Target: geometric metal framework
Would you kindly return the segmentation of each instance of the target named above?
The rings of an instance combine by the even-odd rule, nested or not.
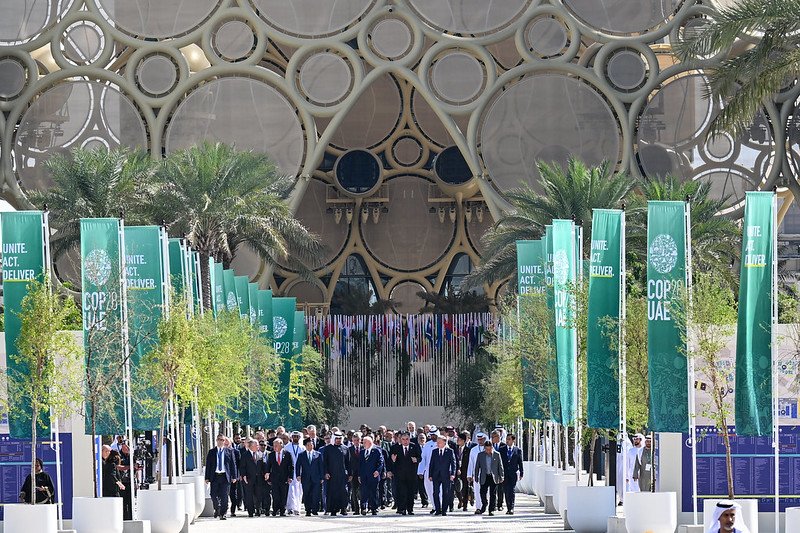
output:
[[[800,85],[792,84],[765,107],[751,128],[738,139],[723,135],[707,140],[704,133],[720,104],[703,98],[707,83],[701,72],[689,71],[670,54],[672,41],[713,13],[713,4],[673,0],[407,0],[41,0],[5,5],[0,28],[0,168],[4,196],[16,206],[26,206],[26,191],[49,186],[42,162],[75,146],[138,146],[157,157],[209,138],[268,153],[283,172],[298,178],[291,201],[298,218],[322,237],[327,249],[314,266],[317,280],[305,281],[286,268],[270,273],[249,250],[239,250],[233,266],[259,283],[312,304],[329,304],[344,270],[347,283],[359,275],[377,298],[393,298],[404,313],[418,310],[418,290],[439,291],[450,285],[454,267],[463,270],[480,261],[480,238],[507,206],[502,193],[522,182],[536,184],[535,159],[563,162],[572,154],[593,164],[605,160],[637,176],[669,173],[711,182],[716,195],[731,197],[725,215],[740,216],[745,191],[787,184],[794,191],[800,151],[800,129],[795,111]],[[493,298],[501,288],[497,283],[484,289]]]

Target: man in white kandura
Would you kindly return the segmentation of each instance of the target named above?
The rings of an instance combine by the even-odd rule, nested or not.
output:
[[[717,502],[714,511],[712,523],[706,533],[749,533],[749,529],[745,526],[741,517],[741,511],[742,509],[740,505],[730,500],[722,500]]]
[[[300,508],[302,501],[302,484],[294,475],[289,487],[287,502],[287,510],[290,514],[299,515]],[[294,467],[297,468],[297,458],[305,449],[300,442],[301,434],[298,430],[291,433],[291,442],[284,447],[291,455]]]
[[[633,480],[633,474],[637,458],[640,458],[644,447],[644,435],[640,433],[636,433],[633,437],[633,446],[628,449],[626,456],[626,465],[625,492],[640,492],[639,483]]]
[[[430,458],[433,451],[437,446],[438,430],[437,426],[430,426],[429,433],[429,440],[427,440],[422,448],[422,454],[420,463],[418,467],[418,475],[423,476],[423,481],[428,500],[431,506],[433,506],[433,483],[429,478],[429,474]],[[432,508],[430,512],[432,514],[436,511]]]

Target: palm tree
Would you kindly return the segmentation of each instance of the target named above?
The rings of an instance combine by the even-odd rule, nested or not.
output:
[[[718,214],[726,205],[728,198],[713,198],[710,183],[703,181],[685,181],[673,176],[667,176],[663,178],[646,178],[642,183],[641,192],[632,198],[631,222],[628,226],[627,245],[628,263],[637,279],[644,280],[645,274],[647,237],[646,228],[646,201],[651,200],[661,200],[688,201],[690,206],[692,254],[692,266],[697,271],[715,272],[725,278],[733,288],[737,282],[732,267],[739,256],[740,246],[740,229],[734,221]]]
[[[489,299],[485,294],[481,294],[471,291],[450,291],[446,293],[429,293],[425,291],[421,291],[416,294],[426,303],[420,310],[420,313],[447,314],[481,313],[489,311]]]
[[[692,64],[699,63],[698,59],[714,56],[721,53],[729,54],[711,68],[704,69],[709,79],[711,93],[727,103],[712,123],[708,134],[712,136],[723,131],[739,133],[751,125],[763,102],[782,90],[800,72],[800,0],[738,0],[727,4],[701,26],[686,32],[683,39],[674,49],[680,61]]]
[[[541,238],[547,225],[554,219],[574,219],[583,226],[585,244],[589,241],[591,234],[592,208],[617,208],[630,194],[637,182],[625,173],[615,173],[607,161],[591,168],[576,158],[570,158],[565,168],[556,163],[536,162],[541,177],[539,187],[542,192],[538,192],[526,184],[504,194],[514,209],[499,220],[486,234],[483,239],[485,261],[464,279],[464,289],[500,280],[513,275],[516,271],[516,241]]]
[[[76,148],[67,155],[58,154],[49,159],[46,164],[54,183],[47,191],[31,191],[27,197],[38,209],[47,206],[51,214],[51,226],[56,230],[51,243],[54,261],[80,244],[80,218],[118,217],[123,211],[127,221],[133,224],[149,223],[146,205],[151,199],[151,184],[157,165],[145,151],[134,151],[126,148],[89,150]]]
[[[201,256],[201,276],[204,289],[204,305],[210,308],[211,298],[208,258],[229,265],[240,246],[246,246],[258,254],[268,265],[275,266],[278,262],[308,275],[308,270],[304,265],[322,250],[318,239],[294,218],[286,200],[294,184],[294,179],[280,174],[266,155],[248,151],[238,151],[229,145],[205,143],[169,155],[157,176],[157,194],[153,203],[155,218],[166,221],[171,234],[188,238],[191,245]]]

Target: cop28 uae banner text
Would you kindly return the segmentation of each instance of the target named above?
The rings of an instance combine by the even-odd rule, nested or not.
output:
[[[540,240],[516,241],[517,259],[518,297],[518,314],[524,312],[526,295],[535,294],[544,294],[546,290],[545,271],[545,243]],[[521,361],[523,384],[523,414],[526,419],[544,419],[545,414],[542,408],[545,401],[543,392],[537,388],[537,384],[532,373],[533,369],[529,362],[527,357],[523,356]],[[522,335],[521,330],[517,335]]]
[[[568,220],[554,220],[552,225],[554,310],[555,316],[556,354],[561,415],[561,424],[566,426],[574,423],[576,414],[576,396],[577,333],[575,319],[576,250],[574,221]]]
[[[550,333],[552,338],[550,344],[552,351],[549,355],[546,368],[546,381],[548,385],[547,395],[548,395],[547,401],[548,409],[551,421],[557,423],[561,423],[561,409],[559,389],[558,363],[556,349],[557,344],[554,323]],[[546,298],[548,310],[553,314],[555,305],[553,270],[553,226],[548,224],[545,228],[545,235],[543,239],[545,254],[545,264]]]
[[[681,201],[649,201],[648,205],[647,258],[648,362],[648,378],[650,390],[650,429],[657,432],[687,432],[689,427],[688,412],[688,369],[684,343],[685,338],[679,324],[674,320],[671,307],[680,287],[686,283],[687,267],[686,247],[688,236],[686,225],[686,203]]]
[[[619,424],[619,330],[621,282],[622,244],[624,237],[624,213],[619,210],[594,209],[593,215],[589,274],[587,332],[587,410],[588,426],[594,428],[616,428]]]
[[[123,327],[122,296],[122,256],[120,248],[120,221],[115,218],[81,219],[82,302],[86,371],[94,383],[112,382],[102,395],[97,396],[95,434],[121,434],[125,427],[123,408],[124,395],[123,388],[123,375],[120,370],[124,364],[124,345],[127,341]],[[92,407],[87,404],[86,431],[91,434]]]
[[[296,297],[284,297],[278,298],[272,297],[273,322],[272,335],[275,350],[280,360],[280,369],[276,404],[269,409],[270,427],[280,424],[285,426],[289,418],[289,392],[291,373],[294,337],[294,325],[296,306]]]
[[[772,365],[772,325],[773,303],[773,270],[776,223],[776,195],[772,192],[747,192],[746,197],[741,260],[735,377],[735,414],[737,435],[764,436],[771,434],[773,422],[772,415],[773,386]]]
[[[157,226],[130,226],[124,228],[125,244],[125,255],[129,332],[131,377],[134,395],[138,399],[146,397],[148,404],[160,405],[160,397],[157,391],[141,382],[137,377],[139,365],[142,359],[158,343],[157,327],[163,313],[165,302],[164,287],[165,259],[162,255],[163,239],[167,238],[163,229]],[[151,430],[159,427],[159,417],[154,414],[156,410],[144,408],[142,401],[134,401],[132,406],[133,428],[139,430]]]
[[[17,343],[21,328],[22,301],[29,291],[29,283],[34,280],[44,281],[45,267],[45,246],[49,245],[45,229],[45,215],[40,211],[0,212],[0,224],[2,231],[2,269],[7,375],[13,379],[17,376],[21,377],[29,372],[27,365],[22,364],[14,357],[18,354]],[[30,398],[13,397],[15,408],[9,410],[9,433],[12,438],[30,438],[32,434]],[[38,416],[43,429],[48,428],[49,413],[43,412]]]

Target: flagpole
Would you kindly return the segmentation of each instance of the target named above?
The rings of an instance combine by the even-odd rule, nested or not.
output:
[[[130,359],[129,332],[127,301],[127,286],[126,253],[124,233],[124,218],[121,212],[118,228],[119,240],[120,274],[121,307],[122,321],[122,337],[124,364],[124,381],[126,432],[129,449],[129,466],[133,467],[132,447],[133,443],[132,402],[132,385]],[[137,515],[135,482],[131,482],[131,498],[132,518],[135,519]]]
[[[771,343],[772,385],[772,412],[774,460],[775,505],[774,514],[774,529],[776,533],[780,531],[779,513],[780,515],[779,498],[780,494],[779,461],[780,456],[779,439],[778,376],[777,351],[777,340],[776,333],[778,321],[777,266],[777,232],[778,228],[777,215],[777,192],[773,189],[772,212],[772,257],[771,266],[772,270],[771,283],[771,296],[772,300],[771,311]]]
[[[580,392],[580,377],[578,359],[577,326],[576,323],[573,327],[574,346],[573,369],[575,378],[574,383],[574,393],[575,401],[573,409],[575,432],[575,444],[574,449],[575,477],[576,485],[580,485],[580,475],[582,459],[581,448],[581,432],[580,417],[582,414]],[[583,237],[583,229],[581,225],[577,226],[578,234],[577,245],[575,250],[576,286],[576,297],[578,288],[582,291],[583,274],[582,263],[583,245],[582,241]],[[573,309],[573,322],[577,317],[577,309]],[[573,305],[577,305],[577,298],[573,299]],[[568,437],[566,440],[568,444]]]
[[[693,524],[698,525],[697,468],[696,423],[696,403],[694,386],[695,376],[695,361],[687,349],[687,381],[689,409],[689,438],[692,455],[692,490],[693,512]],[[688,304],[691,310],[692,302],[692,277],[691,228],[691,210],[688,197],[685,206],[685,218],[684,223],[686,268],[685,273],[685,281],[687,285]],[[691,324],[686,324],[687,330]],[[687,344],[689,332],[687,331]],[[727,427],[722,429],[727,432]]]
[[[627,373],[626,350],[626,321],[627,317],[626,300],[626,274],[627,270],[626,257],[626,217],[623,203],[620,230],[620,269],[618,274],[620,278],[619,305],[618,347],[619,367],[618,383],[620,416],[619,425],[620,435],[617,448],[621,453],[623,462],[623,480],[621,500],[623,500],[626,487],[626,481],[629,476],[625,446],[627,439]],[[625,439],[621,443],[620,438]]]

